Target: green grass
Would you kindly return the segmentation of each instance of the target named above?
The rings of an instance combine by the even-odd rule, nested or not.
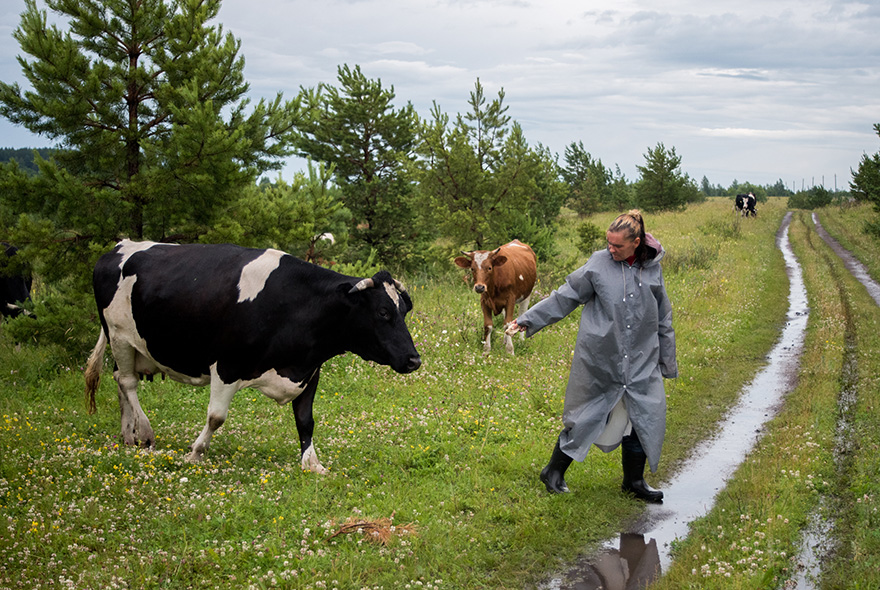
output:
[[[424,360],[421,370],[405,376],[347,355],[326,363],[315,404],[317,452],[330,474],[324,477],[300,471],[297,434],[290,411],[249,389],[238,393],[202,464],[187,464],[182,457],[203,426],[209,392],[166,381],[144,382],[139,396],[157,434],[154,453],[120,445],[115,384],[106,370],[98,394],[98,414],[87,416],[81,367],[50,367],[46,352],[0,340],[0,588],[114,587],[147,588],[522,588],[534,585],[615,533],[644,507],[620,493],[620,451],[605,455],[594,449],[583,464],[574,463],[566,477],[573,494],[549,496],[537,479],[560,428],[563,399],[578,313],[526,341],[515,340],[516,357],[507,357],[498,337],[488,358],[482,355],[479,300],[454,273],[451,279],[406,279],[416,307],[407,322]],[[757,219],[734,219],[728,199],[711,199],[684,212],[645,216],[649,229],[667,248],[666,281],[675,312],[680,378],[668,383],[668,432],[661,469],[650,481],[659,486],[703,439],[762,365],[784,322],[788,283],[774,237],[785,209],[785,200],[770,199]],[[790,413],[801,416],[772,436],[776,470],[795,471],[792,462],[811,459],[818,474],[829,465],[825,451],[832,381],[826,382]],[[776,549],[792,542],[809,503],[783,485],[791,476],[756,489],[730,487],[737,514],[751,517],[743,535],[772,531]],[[542,264],[535,298],[545,296],[588,256],[575,248],[578,219],[566,216],[560,236],[560,258]],[[334,535],[349,519],[394,524],[387,546],[356,532]],[[830,321],[827,350],[812,337],[822,367],[833,375],[839,325]],[[705,579],[682,560],[671,572],[686,587],[700,587]],[[591,217],[590,221],[606,228],[615,215]],[[764,524],[765,513],[789,519]],[[852,480],[867,486],[871,472]],[[827,489],[823,483],[806,500]]]
[[[835,523],[835,537],[823,541],[828,550],[820,588],[875,588],[880,586],[876,509],[873,488],[880,467],[876,460],[878,437],[877,398],[878,341],[877,328],[880,310],[816,233],[808,212],[796,211],[790,229],[790,240],[803,270],[809,299],[810,315],[797,385],[776,417],[768,425],[766,435],[717,498],[712,511],[692,525],[691,534],[676,547],[676,561],[656,589],[753,589],[778,588],[794,574],[795,561],[800,551],[800,533],[814,513]],[[855,411],[848,412],[847,420],[853,426],[850,452],[835,460],[835,444],[841,412],[838,400],[843,386],[853,387],[858,397]],[[844,367],[850,355],[859,367],[855,375]],[[854,232],[848,238],[859,239]]]

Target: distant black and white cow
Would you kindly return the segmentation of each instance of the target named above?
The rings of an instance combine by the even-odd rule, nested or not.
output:
[[[737,194],[735,198],[734,213],[738,214],[745,217],[751,216],[756,217],[755,203],[756,205],[756,198],[752,192],[746,194]]]
[[[21,314],[32,315],[19,305],[29,300],[32,281],[30,274],[16,271],[8,272],[0,272],[0,317],[16,317]],[[17,254],[17,248],[2,242],[5,256],[8,260]]]
[[[756,211],[755,207],[756,203],[756,198],[754,194],[750,192],[746,197],[744,205],[744,216],[749,217],[749,216],[756,217]]]
[[[108,340],[116,363],[115,372],[121,411],[121,427],[124,443],[153,447],[154,433],[136,395],[139,376],[163,374],[182,383],[211,386],[206,425],[186,456],[189,461],[201,461],[214,432],[225,422],[232,397],[241,388],[254,387],[280,404],[291,403],[300,440],[302,468],[325,474],[312,443],[314,424],[312,408],[322,363],[349,350],[367,360],[387,365],[401,374],[417,370],[422,362],[404,320],[413,303],[401,284],[384,270],[367,279],[349,277],[308,263],[277,250],[250,249],[231,245],[174,245],[124,240],[98,261],[92,278],[102,331],[86,367],[86,388],[92,412],[104,353]]]

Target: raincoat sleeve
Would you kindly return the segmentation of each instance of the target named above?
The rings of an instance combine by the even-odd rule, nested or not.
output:
[[[516,319],[518,325],[527,327],[526,334],[529,338],[542,329],[562,319],[591,298],[594,293],[591,277],[592,273],[587,269],[589,263],[568,276],[565,283],[544,299]]]
[[[665,283],[661,280],[660,288],[657,293],[658,307],[659,365],[663,377],[669,379],[678,377],[675,337],[672,321],[672,306],[665,289]]]

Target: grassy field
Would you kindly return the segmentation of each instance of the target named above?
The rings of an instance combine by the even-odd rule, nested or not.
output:
[[[619,531],[643,506],[620,493],[620,455],[593,450],[583,464],[573,464],[566,478],[573,494],[549,496],[537,479],[559,430],[565,384],[577,326],[575,314],[527,341],[516,341],[516,357],[505,355],[499,339],[489,357],[482,357],[480,314],[476,296],[456,275],[443,280],[406,281],[416,307],[407,322],[424,360],[421,370],[404,376],[346,354],[326,364],[315,405],[317,450],[329,476],[302,473],[292,413],[251,390],[239,391],[202,464],[187,464],[182,458],[203,426],[209,392],[167,381],[143,382],[139,396],[156,432],[155,452],[121,446],[115,384],[107,369],[98,393],[98,414],[87,415],[81,367],[57,367],[39,350],[0,342],[0,588],[301,588],[305,589],[452,588],[528,588]],[[858,384],[876,394],[876,315],[815,235],[805,213],[798,213],[791,230],[798,256],[810,259],[811,321],[804,374],[766,440],[722,495],[719,504],[680,545],[667,588],[762,588],[786,575],[801,526],[821,495],[840,497],[832,506],[853,529],[845,534],[834,574],[845,580],[856,556],[877,569],[878,541],[867,527],[876,510],[870,485],[877,475],[868,460],[877,443],[874,405],[867,397],[853,410],[862,451],[841,476],[832,457],[837,395],[845,356],[858,354]],[[646,216],[648,228],[670,251],[663,268],[675,312],[680,378],[668,382],[668,433],[661,469],[650,481],[659,486],[706,436],[761,366],[784,321],[789,285],[774,236],[786,209],[782,198],[761,205],[758,219],[735,219],[729,200],[713,199],[686,211]],[[578,219],[567,218],[560,234],[560,260],[540,265],[536,302],[588,257],[574,246]],[[741,565],[721,550],[734,538],[767,539],[760,558]],[[614,215],[599,215],[591,221],[605,228]]]
[[[821,579],[811,581],[815,588],[880,588],[880,540],[874,484],[880,474],[877,452],[880,430],[876,408],[880,394],[877,383],[880,310],[861,285],[854,280],[816,232],[809,212],[795,211],[790,228],[790,240],[803,270],[811,312],[798,382],[759,445],[720,494],[712,511],[693,525],[690,536],[676,548],[676,562],[656,589],[749,589],[781,588],[793,573],[793,560],[799,551],[800,533],[813,515],[833,524],[833,532],[820,549],[825,563]],[[818,214],[824,226],[852,244],[864,241],[858,219],[868,214],[868,210],[828,208]],[[843,429],[845,439],[837,437]]]

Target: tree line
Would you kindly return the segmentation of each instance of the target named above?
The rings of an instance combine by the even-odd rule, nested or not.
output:
[[[446,262],[460,249],[494,247],[515,237],[531,244],[543,261],[553,257],[556,220],[565,204],[581,215],[636,206],[648,211],[679,209],[710,194],[681,170],[681,156],[661,143],[647,149],[636,182],[627,180],[616,164],[612,172],[579,141],[567,146],[562,162],[543,145],[530,145],[520,125],[507,114],[504,89],[489,97],[478,78],[463,112],[450,116],[435,102],[427,118],[420,118],[410,103],[397,107],[394,87],[367,77],[358,66],[340,65],[336,82],[301,89],[297,96],[250,101],[239,40],[215,21],[221,0],[108,0],[102,3],[45,0],[64,26],[52,25],[33,0],[29,0],[13,35],[24,55],[18,59],[31,90],[0,81],[0,115],[57,143],[55,150],[38,150],[30,160],[13,153],[0,168],[0,240],[15,244],[44,284],[37,321],[30,323],[26,337],[64,343],[89,302],[91,267],[121,237],[171,242],[233,242],[248,246],[277,248],[355,275],[376,264],[398,271],[421,271]],[[289,181],[265,179],[291,154],[309,159],[308,168]]]

